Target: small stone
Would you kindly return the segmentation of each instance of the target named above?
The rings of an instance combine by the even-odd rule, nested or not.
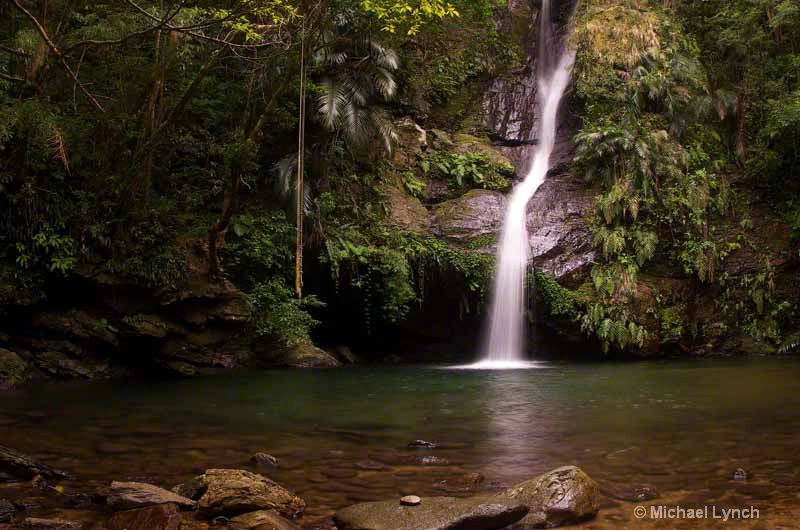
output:
[[[258,466],[262,466],[271,469],[276,469],[278,466],[278,459],[272,455],[262,452],[257,452],[250,459],[252,463]]]
[[[438,446],[435,443],[424,440],[418,439],[412,441],[408,443],[408,448],[415,449],[434,449]]]
[[[421,497],[414,495],[410,495],[400,498],[400,505],[413,506],[418,506],[421,502]]]
[[[660,495],[657,490],[646,486],[642,486],[644,487],[639,487],[634,490],[635,497],[637,501],[644,501],[651,500],[659,498]]]
[[[733,479],[737,481],[746,481],[748,478],[748,473],[742,468],[737,468],[733,475]]]

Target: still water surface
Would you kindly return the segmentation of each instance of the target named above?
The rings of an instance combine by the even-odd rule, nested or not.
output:
[[[499,488],[567,463],[580,465],[611,494],[644,484],[663,494],[657,503],[760,507],[771,528],[780,526],[783,516],[794,519],[800,508],[800,361],[792,359],[582,364],[543,363],[534,369],[506,371],[450,370],[433,367],[364,367],[319,371],[269,371],[226,374],[179,381],[55,384],[0,395],[0,442],[37,456],[90,482],[104,483],[112,479],[143,479],[170,486],[210,467],[249,467],[248,457],[259,450],[279,457],[279,469],[264,473],[298,493],[307,501],[309,518],[322,517],[352,502],[389,498],[408,493],[465,495],[476,489],[460,478],[474,471],[487,477],[477,490]],[[634,505],[606,498],[601,516],[591,527],[697,528],[703,524],[637,521],[628,515]],[[442,446],[433,450],[410,450],[405,447],[413,439],[426,439]],[[751,475],[747,482],[732,481],[732,474],[741,466]],[[420,459],[427,454],[444,459],[426,463]]]

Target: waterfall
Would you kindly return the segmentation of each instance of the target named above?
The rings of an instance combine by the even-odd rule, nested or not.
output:
[[[575,53],[567,47],[563,52],[559,52],[559,41],[551,13],[551,0],[543,0],[540,15],[540,30],[538,38],[537,77],[537,105],[539,112],[538,144],[533,148],[532,156],[526,177],[512,192],[505,215],[501,238],[497,251],[497,264],[493,284],[486,340],[481,360],[472,366],[478,368],[509,368],[520,364],[524,358],[525,333],[526,293],[525,285],[529,255],[529,243],[526,222],[526,212],[528,203],[543,182],[550,167],[550,160],[555,144],[558,108],[569,82]]]

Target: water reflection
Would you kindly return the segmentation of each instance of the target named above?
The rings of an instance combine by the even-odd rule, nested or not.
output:
[[[154,383],[47,385],[31,391],[1,395],[0,414],[3,444],[19,448],[88,480],[144,478],[169,486],[209,467],[246,467],[250,455],[259,450],[276,455],[282,464],[270,477],[300,492],[317,515],[356,500],[389,498],[400,493],[453,494],[436,487],[441,481],[475,471],[486,475],[488,483],[511,484],[560,465],[578,464],[604,485],[648,484],[663,492],[692,492],[703,501],[733,490],[747,498],[775,490],[800,493],[800,475],[796,447],[800,424],[800,363],[788,359],[756,363],[673,363],[572,365],[545,364],[546,369],[508,370],[451,370],[415,367],[395,368],[368,367],[329,371],[274,371]],[[763,482],[740,485],[730,481],[735,468],[742,467]],[[416,437],[439,443],[435,451],[412,451],[405,446]],[[381,462],[385,470],[363,469],[364,460]],[[440,463],[423,465],[423,456],[436,456]]]

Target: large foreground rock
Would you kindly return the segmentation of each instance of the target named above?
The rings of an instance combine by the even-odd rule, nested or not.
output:
[[[175,493],[151,484],[135,482],[120,482],[114,481],[106,491],[107,504],[116,510],[126,510],[156,505],[172,503],[183,509],[191,509],[195,507],[195,501],[181,496]]]
[[[498,500],[523,504],[529,508],[529,513],[514,529],[522,530],[537,528],[552,528],[593,518],[599,510],[599,487],[584,471],[574,466],[565,466],[546,473],[534,479],[521,483],[497,495]]]
[[[233,516],[249,512],[261,510],[273,510],[284,517],[296,518],[305,510],[305,502],[294,494],[273,481],[261,475],[242,470],[230,469],[211,469],[199,478],[207,488],[199,502],[199,509],[201,514],[208,517],[223,516]]]
[[[11,448],[0,445],[0,475],[7,475],[14,478],[29,480],[38,475],[46,478],[57,479],[71,479],[72,477],[67,473],[36,461],[29,457]]]
[[[418,506],[404,506],[397,500],[356,504],[338,511],[335,516],[338,528],[342,530],[499,530],[523,518],[529,510],[519,502],[506,502],[498,499],[478,498],[426,497]]]

